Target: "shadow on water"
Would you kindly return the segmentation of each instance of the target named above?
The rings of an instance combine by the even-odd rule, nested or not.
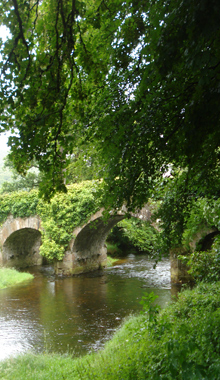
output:
[[[35,267],[28,271],[34,274],[34,281],[15,288],[4,289],[0,293],[0,359],[29,350],[33,350],[37,352],[49,351],[58,352],[70,352],[76,355],[82,355],[92,350],[101,348],[106,340],[110,338],[115,330],[126,316],[141,310],[140,301],[144,293],[154,291],[158,296],[157,303],[163,308],[171,299],[170,264],[168,259],[164,259],[153,269],[154,261],[148,259],[145,255],[137,256],[130,255],[125,259],[118,261],[115,266],[102,272],[96,272],[82,275],[77,277],[60,279],[53,276],[51,267]]]

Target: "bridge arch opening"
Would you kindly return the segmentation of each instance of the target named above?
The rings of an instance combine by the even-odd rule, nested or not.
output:
[[[91,217],[89,222],[85,225],[81,227],[77,227],[73,232],[73,238],[70,242],[62,261],[56,261],[54,265],[56,275],[64,276],[69,276],[92,271],[98,269],[107,265],[107,251],[106,240],[112,228],[119,222],[127,217],[126,210],[127,209],[119,210],[117,214],[111,215],[107,220],[102,216],[103,208]],[[137,218],[144,220],[150,220],[150,211],[148,207],[146,207],[131,215]]]
[[[206,251],[211,249],[215,237],[220,234],[220,231],[216,231],[218,230],[214,231],[209,233],[199,241],[198,246],[199,244],[199,250],[202,251]]]
[[[41,265],[43,260],[42,256],[39,254],[39,250],[41,243],[41,235],[40,231],[32,228],[23,228],[13,232],[8,236],[3,245],[2,252],[2,262],[3,266],[7,267],[24,268],[37,265]]]
[[[125,217],[124,215],[115,215],[105,220],[101,217],[98,217],[89,222],[89,223],[80,229],[80,231],[76,231],[76,236],[70,245],[70,249],[66,254],[62,262],[55,262],[55,273],[59,275],[72,275],[89,272],[95,270],[99,269],[107,265],[107,248],[105,244],[106,239],[112,227]]]
[[[125,217],[121,215],[116,215],[111,217],[106,221],[101,217],[96,219],[88,224],[80,231],[75,240],[73,247],[73,251],[79,253],[82,257],[92,253],[97,253],[100,249],[105,243],[107,237],[111,229],[120,221]]]

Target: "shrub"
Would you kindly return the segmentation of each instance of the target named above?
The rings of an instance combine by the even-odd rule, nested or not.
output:
[[[147,252],[152,255],[156,254],[160,249],[160,232],[153,227],[148,221],[142,221],[134,217],[130,217],[132,218],[122,220],[113,229],[108,239],[112,241],[118,245],[122,249],[126,249],[129,247],[135,247],[139,251],[143,251]]]

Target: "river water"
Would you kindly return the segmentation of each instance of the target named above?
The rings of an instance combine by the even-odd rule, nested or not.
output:
[[[140,301],[144,293],[153,292],[158,295],[157,304],[163,307],[171,301],[170,264],[168,259],[164,259],[153,268],[155,262],[144,255],[135,256],[130,254],[126,259],[119,260],[115,266],[102,272],[95,272],[71,278],[54,278],[51,267],[41,267],[29,268],[29,272],[34,274],[34,280],[16,287],[0,290],[0,360],[31,350],[35,352],[57,352],[61,353],[68,352],[75,355],[81,355],[100,348],[104,345],[105,341],[110,338],[115,330],[122,322],[125,317],[141,310]]]

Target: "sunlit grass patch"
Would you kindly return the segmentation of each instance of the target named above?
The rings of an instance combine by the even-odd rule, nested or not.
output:
[[[74,379],[79,379],[75,370],[74,362],[71,357],[65,357],[60,355],[52,354],[42,354],[36,355],[33,353],[27,353],[27,354],[18,356],[16,359],[12,358],[0,363],[0,378],[11,380],[49,380]]]
[[[2,289],[13,286],[25,281],[33,279],[34,277],[32,274],[19,272],[17,270],[9,268],[0,268],[0,289]]]
[[[118,261],[118,258],[113,258],[109,256],[107,258],[107,267],[112,267],[110,266],[114,265],[115,262]]]

